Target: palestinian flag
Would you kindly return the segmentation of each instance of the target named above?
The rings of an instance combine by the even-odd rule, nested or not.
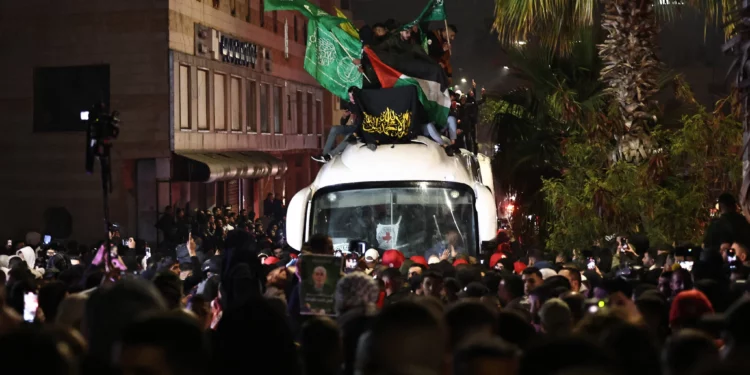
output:
[[[429,121],[434,123],[437,127],[443,127],[447,122],[451,101],[448,90],[441,90],[441,84],[436,81],[430,81],[425,79],[408,76],[383,63],[373,50],[369,46],[365,46],[364,51],[383,88],[387,88],[409,86],[416,86],[419,100],[425,111]]]

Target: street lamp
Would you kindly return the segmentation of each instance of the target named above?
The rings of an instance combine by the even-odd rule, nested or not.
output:
[[[504,71],[505,70],[508,70],[510,68],[507,66],[503,66]]]
[[[461,82],[464,83],[468,82],[467,81],[467,79],[465,78],[461,78]]]

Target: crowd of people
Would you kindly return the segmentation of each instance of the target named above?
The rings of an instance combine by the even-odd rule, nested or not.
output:
[[[459,148],[464,148],[473,153],[477,153],[476,128],[479,118],[479,107],[484,101],[485,89],[481,88],[481,95],[477,91],[476,82],[472,81],[468,92],[462,93],[457,86],[452,86],[452,68],[450,60],[452,48],[451,43],[455,40],[458,30],[455,25],[427,31],[427,25],[415,25],[407,27],[389,18],[386,22],[363,27],[359,32],[364,47],[371,48],[390,65],[407,74],[411,73],[415,76],[428,76],[446,88],[451,100],[450,109],[445,126],[439,126],[433,122],[424,123],[423,133],[452,153]],[[315,161],[326,162],[343,151],[349,143],[357,142],[355,134],[362,120],[361,110],[357,105],[351,89],[348,101],[342,101],[343,114],[339,126],[332,126],[321,155],[312,157]],[[367,55],[363,55],[363,59],[356,62],[362,65],[362,73],[368,77],[363,88],[367,89],[380,88],[380,83],[368,63]],[[344,141],[334,148],[337,136],[343,136]]]
[[[140,253],[136,240],[125,239],[114,229],[109,240],[92,249],[70,242],[64,247],[43,245],[36,234],[17,244],[9,243],[0,259],[0,355],[5,373],[86,374],[237,374],[241,373],[296,374],[513,374],[530,375],[588,373],[625,375],[740,374],[750,369],[750,303],[748,278],[750,271],[750,224],[738,213],[731,195],[720,198],[721,213],[707,229],[705,246],[653,244],[639,235],[620,236],[609,246],[544,253],[520,246],[509,230],[499,230],[493,254],[442,253],[440,257],[406,256],[397,250],[368,249],[364,254],[347,254],[335,290],[335,313],[305,315],[300,305],[300,267],[310,255],[336,256],[331,239],[323,234],[313,235],[298,252],[283,242],[284,224],[275,217],[272,196],[260,220],[252,214],[218,209],[186,217],[184,209],[160,221],[160,228],[178,244]]]

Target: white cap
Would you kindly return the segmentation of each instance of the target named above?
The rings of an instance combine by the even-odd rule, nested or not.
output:
[[[543,268],[545,269],[540,269],[541,274],[542,272],[543,280],[545,280],[550,277],[557,275],[557,274],[553,269],[547,268]]]
[[[368,262],[373,262],[377,261],[379,257],[379,253],[376,249],[372,248],[369,248],[365,253],[365,260]]]

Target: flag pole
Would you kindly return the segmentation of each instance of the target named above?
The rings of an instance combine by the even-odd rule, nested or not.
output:
[[[348,51],[342,44],[338,39],[334,33],[331,33],[331,37],[332,35],[334,39],[345,52],[347,55],[351,60],[355,60]],[[367,79],[368,83],[372,83],[368,77],[364,72],[361,72],[365,79]]]
[[[447,18],[445,18],[444,21],[446,34],[446,38],[449,49],[449,55],[452,55],[452,52],[450,40],[448,33],[448,27]]]

